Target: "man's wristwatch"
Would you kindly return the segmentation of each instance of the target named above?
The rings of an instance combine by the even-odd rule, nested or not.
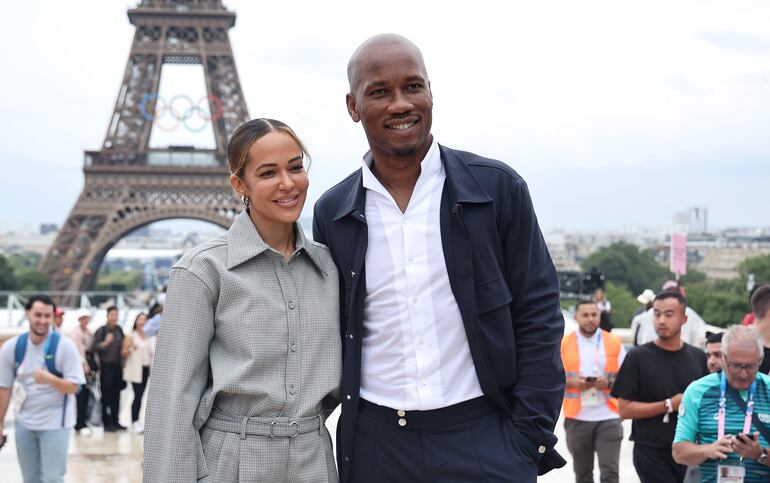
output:
[[[766,448],[761,448],[761,454],[756,460],[757,463],[761,465],[766,465],[766,463],[768,459],[768,454]]]

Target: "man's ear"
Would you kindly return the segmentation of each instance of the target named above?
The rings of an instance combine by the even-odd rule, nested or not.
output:
[[[360,121],[360,116],[356,109],[356,104],[355,97],[349,92],[346,96],[346,104],[348,112],[352,120],[356,123]]]

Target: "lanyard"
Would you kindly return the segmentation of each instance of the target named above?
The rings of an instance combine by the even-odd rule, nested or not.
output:
[[[718,414],[718,439],[724,438],[725,433],[726,405],[726,396],[727,384],[724,369],[721,373],[720,388],[720,396]],[[750,386],[745,415],[743,429],[744,434],[750,434],[753,411],[754,398],[756,387],[756,379]]]
[[[596,377],[599,377],[600,352],[602,341],[601,329],[597,329],[596,334],[596,347],[594,361],[594,373]]]

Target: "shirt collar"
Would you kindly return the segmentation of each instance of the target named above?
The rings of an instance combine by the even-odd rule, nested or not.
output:
[[[440,174],[443,169],[439,147],[435,137],[433,137],[432,143],[427,153],[421,162],[421,171],[418,178],[418,182],[422,179],[429,179]],[[371,167],[374,160],[370,150],[364,156],[362,160],[362,178],[363,188],[375,191],[387,196],[390,196],[388,192],[372,172]]]
[[[231,269],[269,250],[274,251],[260,236],[249,215],[248,210],[243,210],[235,219],[227,232],[228,248],[227,269]],[[312,262],[320,272],[326,275],[327,273],[317,251],[317,247],[308,241],[301,226],[295,221],[294,226],[296,239],[294,255],[303,250]]]

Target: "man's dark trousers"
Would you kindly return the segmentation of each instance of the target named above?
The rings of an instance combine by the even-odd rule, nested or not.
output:
[[[102,409],[103,423],[105,427],[113,427],[118,426],[120,396],[122,380],[122,369],[120,364],[103,363],[101,369],[100,381],[102,394]]]
[[[87,413],[88,401],[90,393],[90,390],[86,384],[83,384],[80,388],[76,396],[76,402],[77,414],[75,430],[79,430],[87,427]]]
[[[687,467],[676,463],[673,459],[671,448],[659,448],[635,444],[633,451],[633,462],[641,483],[682,483],[686,474]]]
[[[524,453],[517,443],[521,436],[516,433],[512,423],[499,408],[483,397],[444,408],[427,411],[407,411],[400,417],[398,410],[376,405],[364,400],[360,403],[353,448],[350,483],[397,483],[424,482],[447,483],[489,482],[536,482],[537,469],[532,457]]]

